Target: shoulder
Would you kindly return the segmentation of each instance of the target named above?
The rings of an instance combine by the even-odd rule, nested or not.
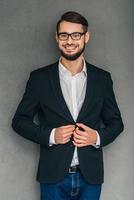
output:
[[[90,63],[86,62],[87,70],[91,71],[96,74],[96,75],[104,80],[109,79],[111,79],[111,73],[109,71],[105,70],[102,68],[94,65]]]
[[[30,72],[29,78],[28,80],[28,84],[31,84],[35,86],[35,87],[39,87],[39,85],[43,83],[44,84],[45,82],[43,81],[47,81],[49,76],[48,77],[48,72],[54,69],[55,69],[56,65],[57,67],[58,62],[56,62],[42,67],[40,67]]]
[[[88,62],[86,62],[88,70],[89,69],[90,71],[90,69],[95,72],[105,76],[109,75],[111,73],[109,71],[105,70],[102,68],[94,65]]]
[[[48,71],[52,70],[57,66],[58,62],[59,61],[56,62],[42,67],[40,67],[30,72],[32,73],[29,73],[33,76],[41,76],[45,74],[47,75],[48,73]]]

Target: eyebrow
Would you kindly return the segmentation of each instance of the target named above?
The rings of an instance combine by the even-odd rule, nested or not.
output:
[[[69,33],[67,32],[60,32],[57,34],[62,34],[60,33],[65,34],[66,34],[79,33],[85,33],[83,32],[76,31],[74,32]]]

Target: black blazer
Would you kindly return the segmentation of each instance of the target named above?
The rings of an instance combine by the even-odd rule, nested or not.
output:
[[[74,121],[64,99],[60,86],[58,68],[58,62],[57,62],[48,66],[32,71],[29,78],[24,95],[17,109],[12,121],[12,126],[15,131],[22,136],[36,143],[40,144],[40,156],[37,177],[37,181],[45,183],[54,183],[60,180],[68,173],[68,169],[71,163],[74,151],[74,145],[71,141],[65,144],[49,146],[49,138],[51,130],[54,128],[70,124],[74,124],[77,122],[82,123],[98,131],[101,143],[98,149],[92,146],[78,148],[78,155],[81,171],[86,181],[91,184],[98,184],[103,183],[104,174],[103,165],[103,160],[102,147],[114,141],[114,139],[123,131],[123,124],[118,106],[116,102],[112,86],[112,82],[110,73],[105,71],[86,62],[87,66],[87,85],[85,99],[76,121]],[[38,114],[39,124],[35,124],[33,121],[35,114]]]

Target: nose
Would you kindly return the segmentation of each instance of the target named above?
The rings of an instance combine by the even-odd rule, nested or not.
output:
[[[67,42],[69,44],[71,44],[73,41],[70,35],[69,36]]]

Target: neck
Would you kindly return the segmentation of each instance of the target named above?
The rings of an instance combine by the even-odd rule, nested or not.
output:
[[[68,60],[63,57],[61,57],[61,62],[72,74],[73,75],[74,75],[80,72],[81,71],[82,71],[84,63],[83,60],[83,56],[82,54],[79,58],[73,61]]]

